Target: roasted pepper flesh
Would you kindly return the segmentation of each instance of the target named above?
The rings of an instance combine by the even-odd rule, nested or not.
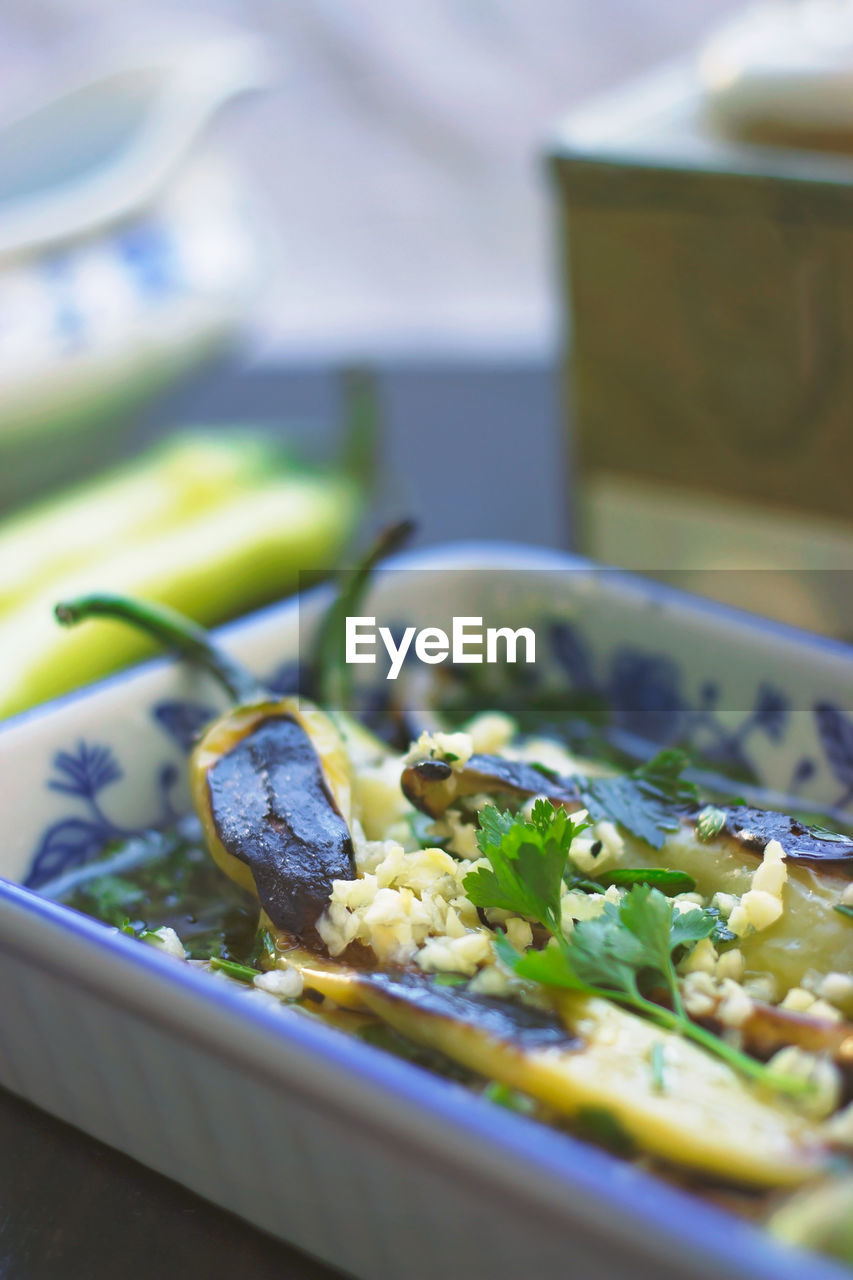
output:
[[[672,1163],[733,1182],[762,1187],[798,1185],[814,1173],[826,1156],[815,1127],[788,1105],[752,1086],[731,1069],[682,1038],[604,1000],[582,996],[561,997],[551,1014],[442,987],[423,975],[364,972],[293,947],[281,951],[282,962],[298,968],[307,987],[347,1008],[371,1012],[411,1040],[437,1051],[487,1078],[496,1079],[539,1100],[559,1114],[574,1119],[590,1108],[607,1110],[638,1147]],[[653,1046],[660,1045],[665,1066],[665,1088],[656,1085],[650,1063]]]
[[[225,873],[257,896],[274,925],[301,937],[309,935],[328,902],[334,878],[351,879],[355,873],[350,832],[350,782],[347,756],[334,726],[322,712],[304,701],[292,698],[237,710],[216,721],[198,743],[191,758],[190,777],[194,805],[200,816],[210,852]]]

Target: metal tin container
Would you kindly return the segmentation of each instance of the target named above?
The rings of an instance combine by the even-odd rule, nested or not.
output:
[[[853,519],[849,475],[853,444],[853,157],[728,141],[714,134],[703,113],[703,98],[692,66],[676,64],[576,114],[555,134],[549,153],[559,201],[570,351],[566,370],[579,491],[580,549],[608,561],[666,576],[676,571],[688,586],[833,634],[853,636],[853,591],[848,591],[846,573],[853,565]],[[713,571],[735,567],[778,570],[763,599],[737,590],[734,576]]]

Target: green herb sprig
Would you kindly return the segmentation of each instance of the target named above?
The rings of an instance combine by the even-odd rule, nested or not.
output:
[[[678,829],[681,822],[680,810],[698,804],[697,786],[682,777],[689,760],[686,754],[678,749],[667,749],[660,752],[651,760],[627,774],[611,777],[581,777],[577,779],[582,801],[593,821],[611,820],[656,849],[662,846],[668,833]]]
[[[252,984],[260,971],[252,967],[214,956],[210,958],[209,965],[211,970],[223,972],[228,977],[247,984]]]
[[[564,808],[555,809],[549,801],[541,798],[534,803],[529,822],[487,804],[481,812],[477,841],[480,852],[491,862],[491,868],[480,867],[466,876],[463,884],[469,898],[477,907],[501,909],[534,918],[555,934],[559,932],[563,879],[569,863],[569,849],[574,838],[591,824],[584,821],[574,822]]]
[[[576,923],[568,934],[560,921],[563,880],[571,866],[570,851],[573,838],[590,824],[573,822],[565,811],[540,798],[534,805],[529,821],[487,805],[480,813],[479,850],[492,866],[477,868],[462,881],[468,897],[479,909],[499,908],[523,915],[545,927],[557,944],[519,954],[503,933],[495,943],[502,961],[519,976],[552,987],[618,1001],[659,1025],[683,1034],[748,1077],[784,1092],[801,1093],[808,1089],[808,1083],[774,1071],[692,1021],[683,1006],[675,964],[701,940],[711,936],[719,925],[717,913],[702,907],[679,913],[667,896],[648,884],[634,884],[617,903],[605,902],[599,917]],[[657,988],[665,990],[669,1007],[649,998],[646,991]]]

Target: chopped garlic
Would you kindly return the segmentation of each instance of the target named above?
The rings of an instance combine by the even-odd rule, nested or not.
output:
[[[781,891],[787,880],[787,869],[782,862],[769,862],[765,860],[755,871],[752,878],[752,891],[763,891],[775,897],[781,897]]]
[[[853,1102],[848,1105],[831,1117],[822,1128],[822,1132],[835,1144],[853,1148]]]
[[[562,927],[566,930],[575,920],[582,921],[598,918],[604,909],[605,894],[588,894],[580,890],[570,890],[563,895],[561,902],[561,913]]]
[[[803,987],[792,987],[786,994],[779,1007],[794,1012],[801,1013],[810,1009],[815,1002],[815,996]]]
[[[708,937],[698,942],[684,963],[683,970],[686,974],[701,971],[711,974],[715,972],[718,957],[715,947]]]
[[[773,1003],[777,996],[777,986],[775,978],[771,974],[761,973],[744,979],[743,984],[744,989],[753,1000],[765,1003]]]
[[[592,852],[597,848],[596,843],[589,832],[584,832],[572,841],[571,854],[572,861],[579,871],[588,875],[595,874],[599,868],[600,860],[598,851]]]
[[[720,981],[729,978],[741,983],[744,975],[744,957],[740,949],[733,947],[720,955],[715,965],[715,977]]]
[[[506,921],[506,934],[511,944],[518,950],[525,950],[532,945],[533,933],[530,924],[520,917],[513,917]]]
[[[353,819],[351,827],[354,854],[356,867],[362,873],[374,871],[376,866],[388,853],[390,849],[397,842],[390,840],[368,840],[360,823],[357,819]]]
[[[681,986],[683,1001],[688,1013],[695,1017],[703,1017],[712,1013],[716,1007],[717,999],[717,993],[715,984],[711,975],[703,970],[698,970],[688,974],[684,979]]]
[[[787,869],[784,862],[786,855],[778,840],[770,840],[765,847],[762,861],[753,874],[750,887],[737,904],[732,906],[728,915],[728,927],[739,937],[745,936],[750,930],[761,931],[769,927],[779,919],[783,912],[782,891],[787,879]],[[721,900],[725,895],[716,894],[713,902],[723,908]]]
[[[511,995],[516,988],[517,984],[503,969],[496,965],[490,964],[479,970],[471,980],[467,990],[474,994],[496,997],[506,997]]]
[[[846,973],[830,972],[822,979],[818,991],[820,997],[848,1014],[853,1013],[853,977]]]
[[[728,926],[737,936],[742,937],[752,928],[756,931],[761,931],[771,926],[784,913],[781,898],[760,889],[752,889],[743,895],[739,905],[735,907],[728,919]]]
[[[471,719],[466,726],[466,731],[470,736],[474,752],[479,753],[494,754],[500,752],[516,736],[518,729],[516,721],[510,716],[500,712],[484,712]]]
[[[439,823],[435,824],[433,830],[449,837],[448,842],[449,848],[457,857],[474,861],[480,859],[480,852],[477,843],[475,827],[469,822],[464,821],[460,815],[448,811]],[[483,860],[481,865],[490,866],[487,860]]]
[[[451,939],[444,938],[431,940],[416,954],[415,959],[420,968],[427,972],[454,972],[472,976],[480,966],[492,958],[492,949],[490,937],[485,931],[474,933],[466,933],[463,937]]]
[[[414,764],[426,758],[447,761],[454,772],[461,772],[467,764],[474,750],[471,734],[463,732],[451,733],[437,732],[433,734],[424,731],[403,758],[403,764]]]
[[[823,1020],[834,1022],[842,1021],[843,1014],[836,1008],[823,999],[817,999],[811,1006],[808,1011],[810,1016]]]
[[[302,974],[293,967],[285,966],[257,975],[253,981],[254,987],[283,999],[296,999],[302,995],[304,984]]]
[[[684,893],[675,896],[672,900],[673,907],[679,915],[702,908],[704,904],[701,895],[694,893]]]
[[[731,894],[720,892],[716,892],[711,899],[711,906],[719,911],[721,918],[727,921],[730,917],[731,913],[739,904],[740,899],[736,896]]]
[[[830,1115],[838,1106],[841,1098],[842,1084],[841,1076],[835,1064],[826,1056],[812,1054],[796,1046],[790,1045],[784,1047],[771,1057],[768,1064],[770,1068],[780,1073],[811,1082],[813,1089],[797,1099],[799,1106],[815,1119],[821,1119]]]
[[[143,940],[150,945],[177,959],[183,960],[187,958],[187,953],[178,935],[174,929],[168,926],[162,926],[156,930],[146,932],[143,936]]]
[[[610,861],[617,861],[622,855],[624,851],[624,839],[614,823],[610,821],[604,820],[595,824],[593,831],[595,838],[602,845],[602,854],[606,854]]]
[[[752,1000],[739,983],[727,978],[723,982],[721,988],[722,998],[717,1008],[717,1014],[724,1025],[734,1028],[740,1028],[753,1013],[754,1008]]]
[[[576,772],[578,768],[577,762],[564,746],[551,738],[528,738],[522,743],[507,749],[504,753],[507,758],[520,760],[536,765],[540,764],[560,775],[566,775]]]

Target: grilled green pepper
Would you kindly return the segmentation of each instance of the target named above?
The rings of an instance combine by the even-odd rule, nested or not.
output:
[[[516,1088],[570,1119],[583,1119],[584,1113],[605,1111],[637,1146],[675,1165],[754,1187],[794,1186],[811,1177],[827,1158],[823,1140],[814,1124],[687,1040],[601,998],[572,994],[556,998],[553,1009],[540,1011],[512,1001],[474,995],[458,988],[449,990],[422,973],[364,971],[288,945],[280,938],[279,962],[299,970],[307,987],[345,1008],[370,1012],[416,1043],[436,1050],[465,1067]],[[651,1063],[656,1047],[665,1064],[665,1088],[656,1083]]]
[[[212,857],[229,877],[256,895],[267,918],[277,928],[303,940],[312,940],[315,922],[325,908],[335,879],[355,876],[350,829],[351,790],[349,761],[339,732],[328,717],[305,698],[275,696],[228,655],[214,646],[206,632],[172,610],[119,596],[93,595],[56,606],[57,619],[67,626],[96,616],[127,622],[206,669],[225,689],[236,704],[208,727],[193,750],[190,763],[191,792]]]
[[[313,677],[332,701],[334,719],[304,697],[277,697],[229,655],[214,645],[206,631],[173,609],[114,594],[87,595],[55,606],[56,619],[68,626],[86,619],[109,619],[128,624],[205,669],[222,685],[236,705],[208,727],[193,750],[190,763],[191,792],[211,855],[227,875],[259,899],[266,922],[300,940],[317,941],[314,926],[328,903],[334,879],[352,879],[355,869],[350,829],[352,805],[352,759],[385,748],[347,715],[340,695],[346,683],[339,674],[343,659],[338,640],[343,633],[342,620],[349,608],[355,610],[375,564],[407,539],[413,526],[404,520],[381,531],[332,604],[320,630],[320,665]]]
[[[53,582],[74,571],[106,560],[114,546],[130,547],[140,539],[150,539],[228,501],[250,487],[258,486],[279,465],[275,449],[266,441],[254,436],[183,435],[65,494],[51,497],[0,523],[0,614],[5,614]]]
[[[300,566],[333,563],[357,513],[358,501],[354,486],[344,478],[292,474],[241,487],[231,497],[194,513],[172,527],[112,550],[93,565],[76,568],[51,580],[0,619],[0,717],[9,716],[98,678],[123,665],[149,656],[153,649],[145,636],[101,620],[84,636],[59,638],[50,622],[50,607],[56,599],[74,599],[95,589],[120,590],[179,609],[209,625],[256,606],[297,585]]]

